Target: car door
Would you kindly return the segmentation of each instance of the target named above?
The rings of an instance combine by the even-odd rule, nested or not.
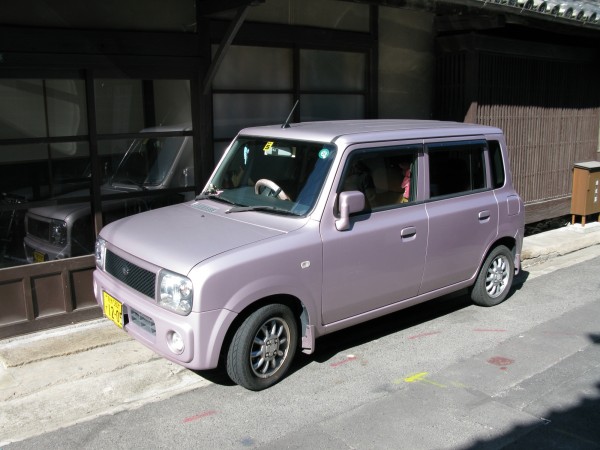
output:
[[[488,247],[495,240],[498,230],[498,205],[489,182],[490,175],[487,166],[487,148],[485,140],[464,140],[426,143],[426,156],[428,169],[426,182],[429,192],[429,199],[425,202],[429,223],[429,240],[424,277],[420,293],[430,292],[468,280],[476,274]]]
[[[328,204],[328,218],[322,221],[321,232],[323,248],[322,322],[329,324],[372,311],[417,295],[419,290],[424,268],[428,229],[425,207],[419,200],[419,170],[422,145],[415,144],[382,148],[364,148],[353,151],[346,159],[343,171],[337,183],[337,194],[346,191],[361,191],[365,195],[366,205],[365,210],[352,216],[349,230],[339,231],[335,228],[334,201]]]

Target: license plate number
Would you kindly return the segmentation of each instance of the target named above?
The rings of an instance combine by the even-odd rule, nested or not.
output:
[[[33,258],[35,262],[42,262],[46,261],[46,255],[43,253],[38,251],[34,251],[33,254]]]
[[[122,303],[107,293],[103,291],[103,308],[105,316],[115,323],[119,328],[123,328],[123,324]]]

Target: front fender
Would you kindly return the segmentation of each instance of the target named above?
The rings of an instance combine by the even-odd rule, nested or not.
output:
[[[316,228],[280,235],[215,256],[195,266],[188,275],[192,280],[194,287],[194,310],[201,313],[224,309],[243,316],[247,310],[266,298],[280,296],[294,297],[302,304],[305,313],[301,319],[304,334],[318,332],[320,324],[322,277],[322,247],[318,232]]]

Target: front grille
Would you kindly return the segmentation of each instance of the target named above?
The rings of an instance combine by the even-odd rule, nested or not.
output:
[[[137,291],[153,299],[155,298],[155,290],[156,276],[154,273],[139,267],[115,254],[108,249],[106,252],[106,264],[105,266],[106,272]]]
[[[130,322],[133,323],[147,332],[153,335],[156,335],[156,331],[155,322],[149,317],[131,308],[130,313]]]
[[[34,236],[42,239],[49,242],[50,230],[50,223],[46,221],[42,221],[29,217],[27,221],[28,233]]]

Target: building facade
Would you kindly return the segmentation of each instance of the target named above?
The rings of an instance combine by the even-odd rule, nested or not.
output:
[[[528,222],[569,213],[572,163],[599,158],[600,93],[597,81],[600,30],[598,2],[484,1],[439,1],[245,0],[53,1],[28,0],[3,8],[0,27],[0,338],[100,316],[91,288],[93,239],[103,225],[121,217],[191,198],[199,192],[228,143],[242,127],[283,122],[298,99],[293,121],[368,118],[448,119],[496,125],[506,130],[516,186],[526,202]]]

